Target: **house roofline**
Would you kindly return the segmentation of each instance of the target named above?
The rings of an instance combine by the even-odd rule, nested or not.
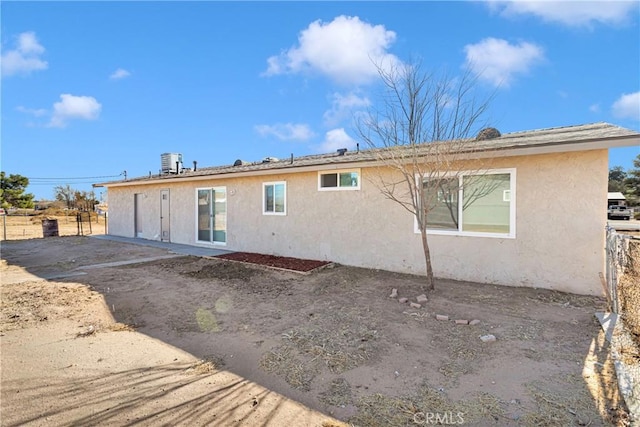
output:
[[[167,183],[205,181],[256,176],[264,176],[354,168],[355,167],[363,168],[379,166],[381,160],[366,159],[328,163],[321,163],[297,166],[288,162],[268,168],[238,171],[226,169],[218,171],[212,170],[210,174],[191,175],[188,173],[181,175],[146,178],[142,177],[124,181],[116,181],[93,184],[93,187],[117,187],[145,185],[154,185]],[[489,147],[484,147],[476,151],[471,151],[460,156],[460,160],[466,160],[523,156],[604,149],[629,146],[640,145],[640,133],[630,135],[614,136],[575,140],[553,141],[531,145],[516,145]]]

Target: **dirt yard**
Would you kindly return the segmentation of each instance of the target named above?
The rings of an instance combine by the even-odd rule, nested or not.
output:
[[[575,426],[628,425],[605,338],[593,313],[606,307],[603,299],[546,291],[440,280],[421,309],[397,301],[405,296],[412,303],[422,293],[420,277],[341,266],[326,268],[305,275],[224,260],[170,255],[164,250],[85,237],[68,237],[2,242],[2,297],[0,314],[2,425],[252,425],[340,426],[333,418],[358,426],[403,426],[445,424],[515,426]],[[458,324],[455,320],[476,320],[478,325]],[[479,337],[492,334],[497,340],[485,342]],[[397,298],[389,298],[393,287],[398,290]],[[436,315],[447,315],[449,320],[436,320]],[[147,262],[117,264],[122,260]]]

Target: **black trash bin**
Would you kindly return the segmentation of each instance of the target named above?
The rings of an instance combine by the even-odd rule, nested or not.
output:
[[[58,223],[57,219],[43,219],[42,221],[43,233],[43,237],[58,237],[59,235]]]

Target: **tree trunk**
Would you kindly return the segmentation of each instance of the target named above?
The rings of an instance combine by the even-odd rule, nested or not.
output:
[[[426,289],[430,291],[435,289],[433,273],[429,247],[427,239],[427,235],[426,230],[421,230],[421,237],[423,248],[425,260],[426,270]]]

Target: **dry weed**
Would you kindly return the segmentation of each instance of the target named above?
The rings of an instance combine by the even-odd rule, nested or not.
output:
[[[458,424],[486,420],[493,424],[503,416],[504,412],[500,400],[487,393],[478,393],[471,400],[452,401],[442,392],[424,385],[416,394],[402,397],[390,397],[380,394],[376,394],[363,397],[357,402],[358,414],[349,421],[356,425],[375,427],[396,427],[423,424],[428,414],[439,415],[444,424]]]
[[[342,307],[334,310],[323,318],[319,317],[315,319],[312,326],[296,328],[282,334],[283,339],[295,347],[300,355],[310,361],[320,361],[333,373],[339,374],[356,367],[370,359],[377,349],[377,342],[379,334],[370,312],[366,311],[359,311],[349,307]]]
[[[552,290],[539,290],[535,298],[526,297],[529,300],[567,307],[571,306],[576,307],[585,307],[592,308],[595,310],[604,308],[606,304],[606,300],[601,297],[573,294]]]
[[[327,404],[334,406],[342,406],[350,404],[353,402],[352,397],[351,386],[344,378],[340,377],[331,382],[328,389],[320,394],[319,400]]]
[[[315,378],[316,370],[311,364],[302,362],[292,354],[293,347],[286,345],[282,345],[271,350],[263,355],[260,361],[260,367],[267,372],[275,374],[284,377],[285,381],[293,387],[300,390],[309,391],[311,382]]]
[[[478,329],[472,327],[456,325],[452,322],[434,321],[429,324],[430,330],[434,331],[434,341],[446,349],[447,354],[444,362],[438,369],[452,384],[456,384],[460,375],[471,373],[476,364],[470,362],[478,359],[481,355],[485,355],[489,352],[493,351],[490,347],[482,344],[478,337],[479,334]]]
[[[532,382],[525,385],[529,393],[534,399],[538,407],[537,411],[525,414],[521,420],[527,425],[532,425],[548,427],[555,426],[560,427],[578,425],[584,426],[591,425],[594,420],[601,420],[600,416],[593,406],[593,400],[585,386],[583,378],[578,375],[567,375],[559,377],[555,376]],[[567,390],[576,390],[571,394],[567,394]],[[566,387],[567,383],[571,383],[573,387]]]
[[[513,324],[508,330],[501,334],[501,338],[507,340],[513,340],[526,341],[539,339],[545,329],[542,323],[534,320],[523,320],[523,324]]]
[[[109,331],[118,332],[124,331],[129,332],[133,332],[135,331],[135,327],[131,325],[123,323],[118,322],[108,326]]]
[[[321,427],[353,427],[348,424],[340,422],[332,421],[323,421],[321,425]]]
[[[215,362],[211,360],[203,359],[194,363],[193,365],[186,369],[185,373],[193,375],[203,375],[213,373],[220,369]]]

